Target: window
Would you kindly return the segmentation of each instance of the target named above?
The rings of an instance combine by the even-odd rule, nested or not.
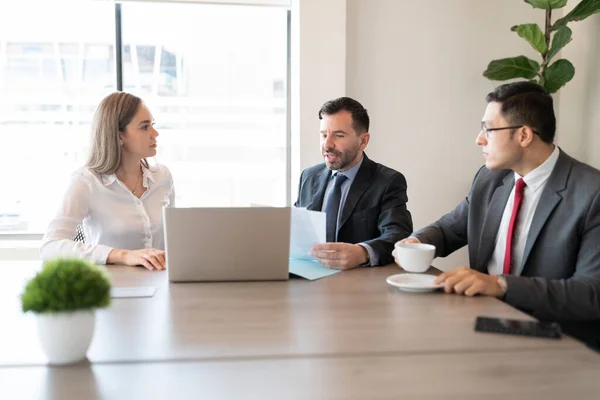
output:
[[[204,4],[149,4],[125,3],[122,8],[124,55],[124,88],[145,99],[154,115],[160,135],[158,159],[169,166],[175,178],[178,204],[200,206],[243,206],[251,204],[284,205],[286,200],[286,99],[276,87],[286,80],[287,28],[287,11],[282,8],[210,5]]]
[[[92,113],[101,98],[116,89],[116,76],[114,64],[100,63],[114,42],[114,4],[94,2],[71,2],[23,1],[25,2],[0,2],[0,167],[3,189],[0,198],[0,233],[42,233],[54,213],[72,172],[85,162],[89,140],[89,126]]]
[[[47,4],[41,0],[33,18],[29,7],[16,2],[0,6],[0,142],[0,171],[15,171],[4,180],[12,190],[0,197],[0,232],[42,233],[54,212],[72,172],[85,163],[88,149],[90,121],[96,106],[103,97],[117,88],[115,25],[115,7],[122,7],[122,88],[143,98],[153,113],[160,134],[157,160],[170,168],[175,178],[178,206],[247,206],[253,203],[277,206],[285,205],[289,188],[286,178],[289,161],[287,157],[288,136],[286,100],[287,64],[287,8],[197,4],[126,3],[122,5],[89,1]]]

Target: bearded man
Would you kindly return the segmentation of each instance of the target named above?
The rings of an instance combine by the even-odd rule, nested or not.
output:
[[[312,250],[313,256],[326,267],[344,270],[362,266],[386,265],[394,261],[391,254],[396,242],[410,235],[413,227],[411,215],[407,208],[407,181],[401,173],[369,159],[364,152],[370,140],[369,117],[366,109],[357,101],[348,97],[342,97],[326,102],[319,111],[321,152],[325,162],[302,171],[300,179],[298,198],[294,206],[326,212],[326,243],[316,244]]]

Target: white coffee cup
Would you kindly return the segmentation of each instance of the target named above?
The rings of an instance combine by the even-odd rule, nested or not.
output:
[[[435,256],[435,246],[429,244],[415,243],[398,243],[395,245],[396,257],[399,263],[400,267],[409,272],[422,273],[428,270]]]

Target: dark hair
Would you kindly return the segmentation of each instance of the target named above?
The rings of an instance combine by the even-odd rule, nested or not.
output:
[[[319,111],[318,116],[321,121],[323,115],[333,115],[344,110],[350,113],[353,121],[352,126],[355,131],[360,134],[368,132],[370,121],[367,111],[358,101],[348,97],[341,97],[325,102]]]
[[[554,139],[556,127],[556,120],[553,105],[553,100],[549,93],[541,86],[535,83],[526,81],[519,81],[498,86],[493,92],[489,93],[486,97],[487,102],[497,102],[502,104],[501,109],[502,114],[511,125],[527,125],[539,134],[540,138],[545,142],[552,143]]]

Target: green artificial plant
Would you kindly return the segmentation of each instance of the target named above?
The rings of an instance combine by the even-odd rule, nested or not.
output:
[[[110,282],[106,273],[99,267],[86,261],[77,259],[55,259],[45,263],[43,269],[34,276],[27,284],[21,298],[23,312],[31,311],[35,313],[62,312],[107,307],[110,303]]]
[[[600,11],[600,0],[583,0],[568,14],[552,23],[552,11],[563,7],[567,4],[567,0],[523,0],[536,8],[545,10],[545,28],[544,32],[536,23],[516,25],[510,29],[528,42],[541,56],[541,63],[522,55],[517,57],[501,59],[491,61],[483,75],[491,80],[506,80],[518,78],[524,78],[540,84],[550,93],[554,93],[572,79],[575,73],[575,69],[572,63],[564,58],[552,62],[557,53],[572,40],[572,31],[566,24],[575,21],[580,21]]]

